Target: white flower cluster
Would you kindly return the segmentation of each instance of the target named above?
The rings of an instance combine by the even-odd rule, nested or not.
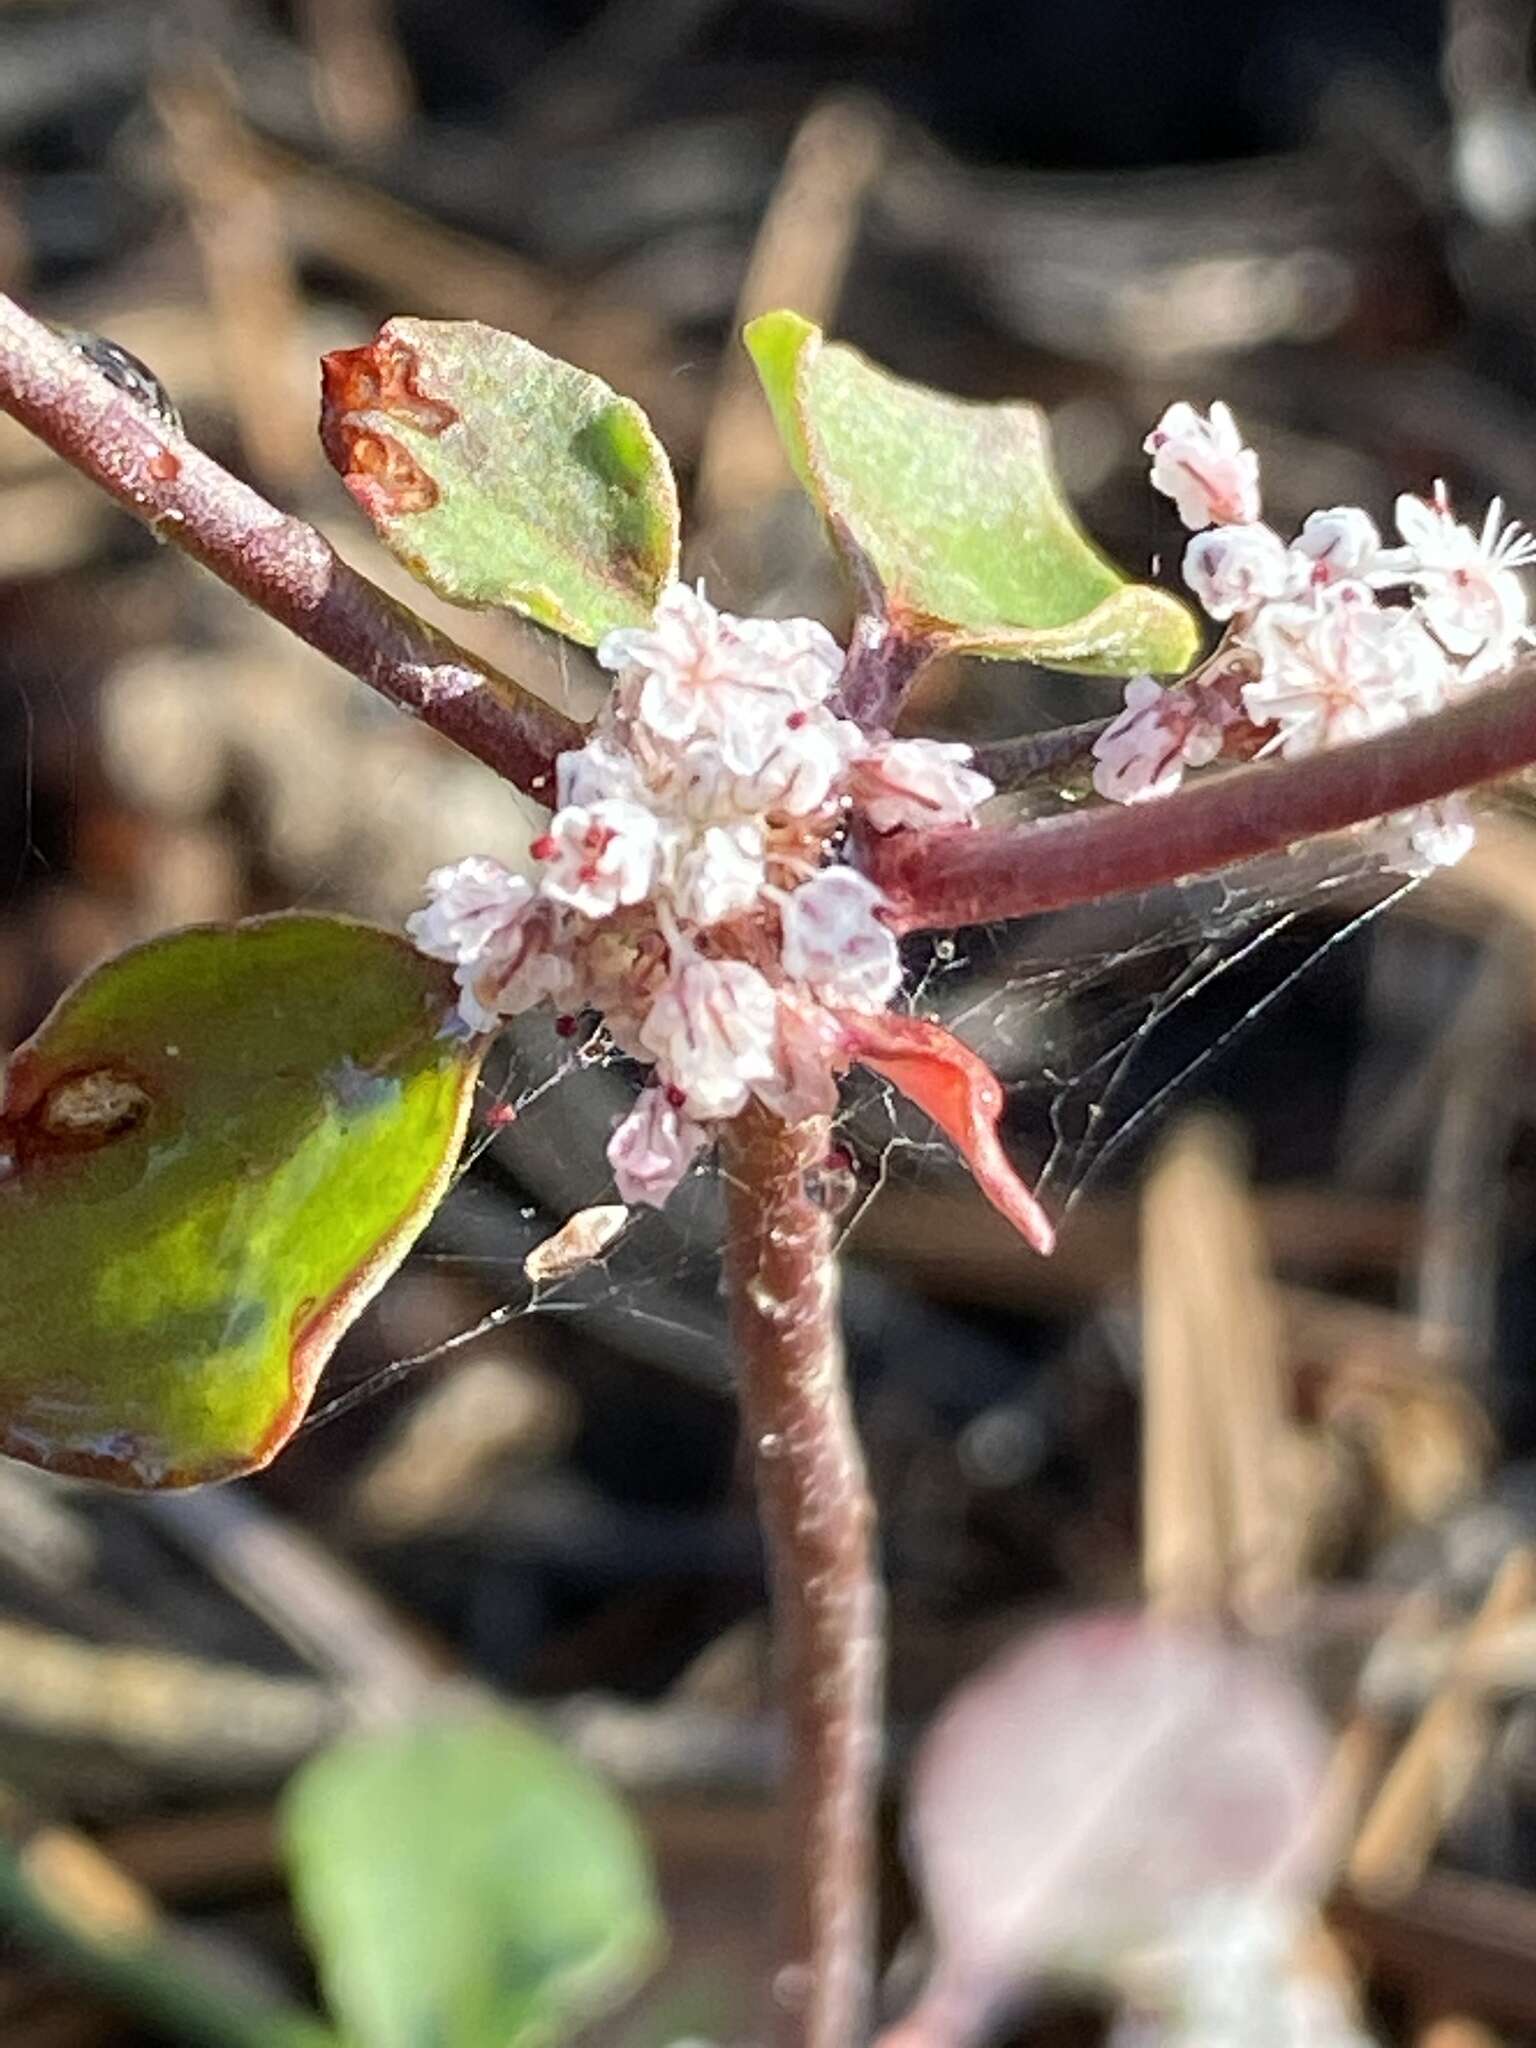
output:
[[[962,745],[868,735],[828,706],[844,660],[837,642],[816,622],[735,619],[683,584],[664,593],[650,627],[610,632],[597,651],[617,682],[585,745],[558,758],[556,812],[532,849],[539,871],[529,878],[477,857],[434,872],[427,905],[407,926],[420,949],[455,966],[463,1018],[478,1033],[547,999],[569,1018],[594,1009],[619,1048],[654,1067],[650,1082],[608,1146],[622,1199],[661,1205],[707,1140],[710,1123],[739,1114],[752,1096],[787,1119],[832,1111],[836,1070],[847,1062],[839,1013],[883,1010],[901,980],[896,940],[881,918],[882,894],[853,868],[825,865],[851,810],[875,830],[969,823],[992,789]]]
[[[1095,743],[1094,787],[1111,801],[1130,802],[1170,794],[1188,769],[1216,760],[1278,754],[1293,758],[1389,729],[1459,699],[1505,667],[1528,636],[1527,596],[1517,571],[1536,561],[1536,543],[1493,502],[1479,533],[1455,520],[1442,483],[1428,502],[1405,494],[1395,506],[1400,546],[1388,547],[1366,511],[1349,506],[1314,512],[1289,544],[1261,520],[1258,462],[1225,406],[1214,404],[1206,417],[1183,401],[1170,407],[1146,441],[1153,485],[1174,500],[1183,523],[1195,530],[1182,562],[1185,580],[1208,614],[1228,627],[1217,659],[1187,683],[1167,689],[1141,675],[1126,686],[1124,708]],[[1392,818],[1392,863],[1414,870],[1455,862],[1472,843],[1471,817],[1459,799]]]

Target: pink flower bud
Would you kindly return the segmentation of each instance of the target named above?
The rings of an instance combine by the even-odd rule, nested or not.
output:
[[[1128,803],[1169,794],[1180,785],[1185,764],[1185,745],[1191,734],[1191,712],[1183,693],[1162,687],[1153,677],[1145,675],[1133,678],[1125,685],[1123,710],[1096,739],[1092,751],[1096,763],[1092,783],[1098,794],[1114,802]]]
[[[1170,407],[1142,445],[1153,458],[1151,476],[1153,487],[1174,500],[1182,523],[1196,531],[1214,523],[1257,522],[1261,510],[1257,455],[1244,445],[1229,409],[1220,402],[1213,404],[1207,418],[1183,400]]]
[[[1224,621],[1285,593],[1291,570],[1286,548],[1277,534],[1263,524],[1226,524],[1195,534],[1186,548],[1183,563],[1184,579],[1210,617]]]
[[[1383,550],[1377,525],[1360,507],[1342,506],[1311,512],[1291,547],[1294,589],[1297,593],[1351,579],[1371,584],[1403,580],[1395,554]]]
[[[782,908],[782,959],[785,972],[793,980],[810,986],[829,1003],[883,1007],[900,984],[900,961],[895,938],[877,916],[883,895],[866,877],[849,867],[821,870],[789,895]]]
[[[537,898],[530,884],[491,859],[471,858],[433,872],[427,882],[435,900],[407,920],[407,930],[423,952],[454,963],[461,1015],[472,1030],[485,1034],[546,998],[564,993],[573,984],[573,971],[560,950],[559,912]]]
[[[615,1128],[606,1150],[621,1200],[629,1204],[642,1203],[658,1208],[663,1206],[704,1144],[708,1134],[670,1102],[666,1091],[653,1085],[642,1092],[628,1116]]]
[[[419,950],[431,957],[456,964],[479,956],[497,943],[498,937],[519,924],[537,893],[527,879],[488,857],[470,857],[432,871],[427,878],[428,905],[406,918],[406,929]]]

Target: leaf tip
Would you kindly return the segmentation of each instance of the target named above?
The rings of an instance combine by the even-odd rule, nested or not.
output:
[[[815,324],[793,310],[781,308],[758,315],[743,326],[743,342],[760,368],[791,362],[801,349],[813,340],[819,343],[823,332]]]

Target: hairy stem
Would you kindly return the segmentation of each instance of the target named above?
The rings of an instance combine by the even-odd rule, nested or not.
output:
[[[1170,796],[1133,805],[1103,804],[1010,827],[901,833],[865,843],[862,864],[891,900],[897,930],[942,929],[1042,912],[1177,881],[1518,773],[1536,762],[1536,658],[1526,658],[1507,679],[1458,705],[1378,736],[1302,759],[1261,763],[1198,779]]]
[[[774,1987],[778,2033],[784,2048],[854,2048],[867,2037],[872,1971],[873,1839],[883,1655],[883,1603],[873,1563],[873,1511],[845,1382],[832,1221],[807,1190],[806,1177],[825,1157],[829,1128],[823,1118],[790,1127],[755,1105],[726,1126],[727,1274],[747,1440],[751,1448],[769,1561],[775,1640],[787,1731],[786,1838],[781,1882],[782,1962]]]
[[[120,388],[43,323],[0,295],[0,411],[8,412],[164,539],[173,541],[263,611],[406,711],[450,739],[524,791],[547,800],[552,793],[554,756],[582,743],[580,726],[461,647],[343,562],[316,528],[276,509]]]

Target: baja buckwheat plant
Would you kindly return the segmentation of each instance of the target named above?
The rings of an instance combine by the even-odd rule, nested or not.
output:
[[[166,935],[88,974],[9,1063],[0,1126],[0,1447],[46,1468],[136,1487],[189,1486],[257,1469],[292,1435],[336,1340],[402,1259],[450,1182],[481,1057],[504,1022],[536,1006],[634,1063],[640,1087],[607,1146],[619,1201],[656,1207],[713,1157],[725,1184],[726,1269],[739,1384],[767,1543],[789,1755],[777,2022],[786,2040],[828,2048],[862,2039],[869,2014],[872,1790],[879,1757],[882,1623],[869,1502],[843,1378],[832,1207],[821,1197],[841,1076],[870,1067],[933,1119],[1019,1234],[1021,1258],[1050,1253],[1053,1223],[998,1136],[1002,1086],[968,1046],[904,1002],[899,938],[1097,901],[1341,832],[1407,875],[1459,859],[1474,829],[1460,792],[1536,762],[1536,674],[1523,656],[1530,541],[1501,511],[1464,523],[1442,486],[1398,500],[1390,542],[1366,508],[1320,508],[1288,539],[1262,521],[1259,463],[1225,406],[1173,405],[1147,436],[1151,480],[1190,530],[1183,577],[1216,630],[1207,653],[1193,611],[1164,591],[1127,581],[1079,531],[1055,484],[1040,414],[1029,405],[965,405],[892,378],[788,312],[755,321],[746,336],[791,459],[850,576],[855,610],[846,647],[815,620],[736,617],[678,575],[679,512],[670,469],[641,412],[590,376],[486,327],[402,319],[325,361],[322,434],[329,457],[389,548],[445,598],[510,609],[594,651],[612,689],[585,728],[457,646],[345,565],[315,530],[260,500],[67,340],[0,300],[0,405],[237,591],[550,810],[524,872],[475,850],[429,876],[408,936],[304,914]],[[968,746],[897,729],[911,684],[939,656],[1019,659],[1123,683],[1123,707],[1049,758],[1080,777],[1079,801],[1011,821]]]

